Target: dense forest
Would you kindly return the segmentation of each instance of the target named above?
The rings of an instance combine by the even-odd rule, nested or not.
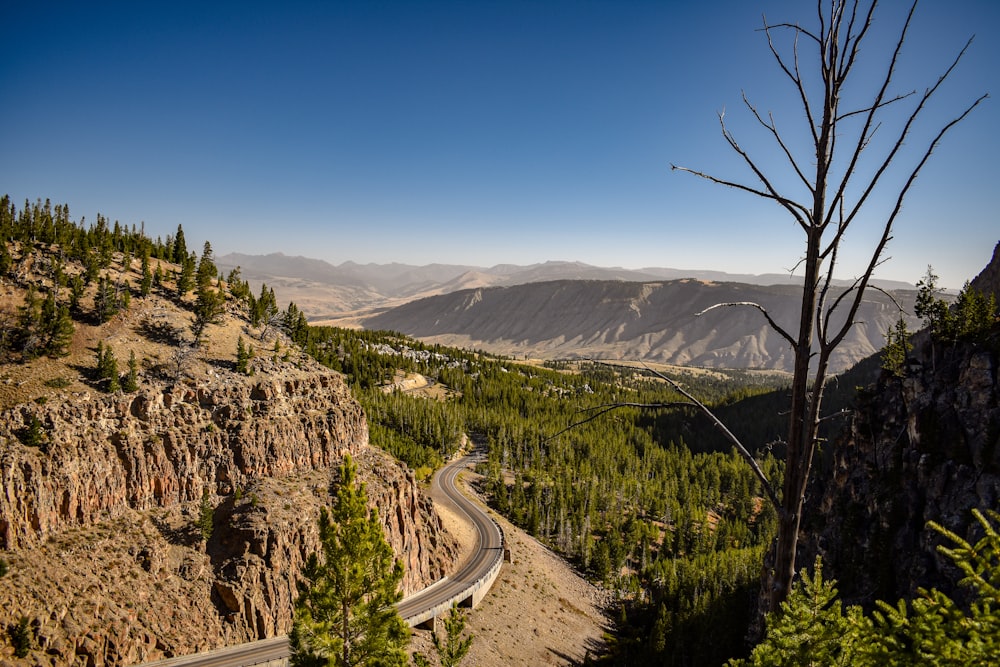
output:
[[[746,463],[711,437],[698,444],[668,431],[673,422],[658,412],[633,405],[674,403],[681,397],[663,382],[640,369],[594,363],[570,370],[563,364],[548,368],[526,365],[480,353],[423,344],[396,333],[306,326],[294,333],[296,341],[327,366],[346,372],[369,417],[372,442],[392,452],[425,477],[460,446],[464,433],[488,449],[483,488],[497,510],[566,557],[615,593],[618,628],[614,659],[634,664],[710,664],[743,653],[743,635],[759,583],[761,562],[774,530],[773,508],[761,499],[758,483]],[[713,405],[727,405],[751,396],[778,395],[784,377],[736,371],[703,373],[683,372],[683,385]],[[445,390],[438,399],[387,388],[398,372],[419,374]],[[687,432],[697,439],[709,433],[711,425],[689,414]],[[780,464],[765,450],[759,456],[768,477],[780,479]],[[745,429],[759,428],[760,413],[746,418]],[[781,427],[775,411],[774,432]]]

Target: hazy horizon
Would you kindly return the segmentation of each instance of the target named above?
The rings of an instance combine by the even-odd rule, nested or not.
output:
[[[722,111],[736,138],[774,174],[784,161],[764,150],[767,138],[742,104],[741,90],[765,113],[771,112],[794,150],[803,148],[802,114],[759,29],[763,19],[815,24],[815,9],[790,0],[728,1],[713,4],[654,2],[550,2],[469,3],[435,2],[240,4],[19,3],[4,10],[10,31],[0,48],[0,71],[10,95],[0,114],[0,138],[5,148],[0,187],[19,206],[39,198],[69,205],[72,218],[93,222],[98,213],[164,238],[182,224],[192,249],[211,239],[217,253],[266,254],[275,250],[330,262],[493,265],[573,261],[604,267],[715,270],[735,274],[787,273],[801,257],[801,233],[785,212],[767,202],[670,170],[671,163],[750,183],[745,167],[721,137],[717,114]],[[944,286],[958,288],[986,265],[1000,236],[996,215],[1000,141],[995,104],[989,99],[943,139],[908,197],[878,277],[915,283],[931,263]],[[902,94],[932,85],[972,34],[976,39],[907,142],[906,149],[922,150],[930,136],[1000,80],[1000,4],[983,0],[920,3],[892,92]],[[845,241],[840,277],[856,276],[890,200],[881,195]],[[901,7],[880,6],[874,36],[855,84],[869,84],[885,64],[882,52],[902,21]],[[916,154],[904,149],[899,166],[912,165]]]

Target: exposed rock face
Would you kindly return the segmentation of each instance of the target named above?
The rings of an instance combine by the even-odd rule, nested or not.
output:
[[[232,496],[225,499],[216,512],[216,530],[207,546],[215,572],[212,595],[222,615],[244,641],[286,633],[290,630],[292,605],[297,594],[294,574],[300,572],[307,556],[320,549],[317,522],[320,506],[330,503],[331,471],[326,470],[299,476],[295,479],[268,479],[256,484],[238,501]],[[390,543],[404,565],[404,595],[415,591],[444,576],[456,557],[457,549],[453,539],[443,535],[440,520],[425,496],[421,495],[411,473],[384,454],[372,449],[363,449],[356,460],[363,475],[370,501],[377,509]]]
[[[971,286],[984,294],[993,294],[1000,302],[1000,242],[998,242],[994,249],[994,253],[990,263],[971,283]]]
[[[810,566],[816,553],[822,554],[846,602],[869,603],[878,598],[893,602],[902,597],[914,597],[919,586],[953,592],[960,575],[935,548],[944,540],[925,525],[932,520],[969,539],[978,539],[970,509],[1000,509],[1000,385],[998,379],[1000,336],[996,331],[987,344],[964,344],[937,350],[935,362],[925,335],[903,380],[885,377],[864,396],[848,433],[833,448],[834,456],[816,471],[805,515],[807,519],[799,564]]]
[[[248,380],[227,372],[206,385],[147,389],[131,395],[74,397],[78,400],[20,407],[0,417],[0,473],[4,482],[0,499],[0,542],[12,572],[0,582],[0,627],[27,615],[37,647],[28,658],[36,664],[128,665],[288,633],[298,576],[307,556],[319,548],[317,521],[320,506],[329,504],[336,465],[351,453],[395,552],[405,565],[404,593],[414,592],[447,573],[459,550],[406,467],[367,445],[367,422],[339,375],[313,365],[302,371],[289,365],[277,366]],[[206,487],[216,508],[212,535],[206,543],[195,525],[199,500]],[[27,427],[33,415],[44,425],[47,436],[41,447],[27,447],[14,435]],[[0,641],[0,665],[11,658],[11,647]]]
[[[199,499],[205,487],[213,494],[225,494],[255,479],[329,467],[367,443],[367,423],[359,405],[351,398],[341,378],[333,372],[301,372],[294,370],[261,376],[256,381],[224,380],[198,386],[179,385],[105,397],[86,394],[59,404],[26,406],[7,412],[0,421],[0,470],[3,494],[0,498],[0,548],[11,549],[26,546],[67,525],[85,525],[117,516],[127,508],[142,510]],[[24,447],[14,434],[27,427],[34,416],[46,430],[46,441],[38,448]]]

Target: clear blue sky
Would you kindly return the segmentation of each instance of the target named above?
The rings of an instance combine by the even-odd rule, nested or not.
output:
[[[802,115],[766,49],[760,17],[815,25],[813,5],[799,0],[480,2],[452,2],[98,3],[6,2],[0,13],[5,30],[0,45],[0,188],[18,203],[48,197],[93,222],[97,212],[163,237],[183,224],[190,245],[209,238],[218,254],[282,252],[340,262],[524,264],[556,259],[633,268],[652,266],[762,273],[792,268],[801,253],[801,233],[778,207],[668,169],[671,162],[746,181],[750,177],[720,137],[716,113],[724,108],[731,128],[773,174],[779,168],[739,100],[743,89],[764,112],[772,111],[791,142],[801,135]],[[908,200],[880,276],[915,282],[932,263],[944,284],[955,288],[983,268],[1000,236],[999,100],[989,99],[944,139]],[[994,0],[925,0],[920,6],[895,90],[925,89],[973,33],[976,41],[907,144],[914,149],[925,144],[926,136],[983,92],[1000,93],[1000,4]],[[859,90],[884,63],[882,32],[858,77]],[[877,206],[847,241],[862,249],[885,209]],[[895,29],[901,20],[899,1],[880,8],[879,30]],[[843,275],[856,273],[856,255],[845,253]]]

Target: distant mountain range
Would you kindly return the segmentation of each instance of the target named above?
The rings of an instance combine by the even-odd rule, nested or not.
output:
[[[501,265],[487,268],[464,265],[357,264],[349,261],[336,266],[324,261],[275,253],[265,256],[232,254],[217,258],[216,263],[226,273],[237,265],[256,290],[265,281],[285,303],[293,300],[312,322],[399,331],[429,342],[475,348],[506,355],[551,358],[641,359],[654,362],[712,367],[790,369],[791,355],[786,342],[768,328],[760,314],[753,308],[725,308],[695,318],[696,313],[718,302],[749,301],[761,304],[781,324],[794,331],[798,310],[798,279],[784,274],[738,275],[715,271],[687,271],[665,268],[626,269],[598,267],[576,262],[549,262],[527,266]],[[834,373],[877,351],[884,343],[884,334],[898,319],[898,309],[889,297],[872,290],[859,316],[860,321],[832,359]],[[907,312],[913,312],[914,286],[905,283],[880,282],[880,288],[892,291]],[[919,323],[909,316],[911,330]]]
[[[761,285],[796,285],[801,279],[787,274],[732,274],[720,271],[679,269],[652,267],[634,270],[617,267],[599,267],[578,262],[554,261],[524,266],[507,264],[484,267],[446,264],[412,265],[396,263],[382,264],[359,264],[348,261],[336,266],[322,260],[281,254],[255,255],[232,253],[216,258],[216,263],[225,273],[239,265],[243,276],[257,289],[262,281],[277,289],[279,300],[294,301],[310,320],[326,320],[371,314],[420,298],[485,287],[518,285],[557,280],[591,280],[647,282],[687,278],[716,282],[731,282]],[[892,281],[876,281],[884,290],[915,289],[911,284]]]

